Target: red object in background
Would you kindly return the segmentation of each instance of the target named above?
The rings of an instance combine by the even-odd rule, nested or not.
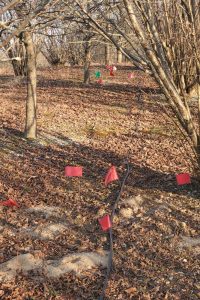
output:
[[[132,79],[133,78],[133,74],[131,73],[129,73],[128,76],[129,79]]]
[[[112,166],[108,171],[105,178],[105,184],[106,186],[111,182],[119,179],[115,166]]]
[[[110,217],[109,215],[105,215],[103,218],[99,219],[99,222],[101,226],[103,231],[105,231],[112,227]]]
[[[1,206],[14,207],[19,207],[19,206],[16,201],[12,199],[8,199],[8,200],[1,202],[0,203]]]
[[[100,79],[96,82],[99,84],[103,84],[103,80],[101,79]]]
[[[190,184],[191,182],[190,174],[186,173],[180,173],[182,174],[177,174],[176,176],[177,184],[179,185]]]
[[[107,65],[106,68],[107,70],[112,71],[113,71],[113,66]]]
[[[110,76],[114,76],[113,70],[110,70]]]
[[[82,177],[83,170],[82,167],[78,166],[66,166],[65,169],[65,176],[70,177]]]

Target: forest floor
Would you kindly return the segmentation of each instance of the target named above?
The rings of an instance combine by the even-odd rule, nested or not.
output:
[[[0,70],[0,95],[1,103],[0,126],[0,200],[15,199],[21,207],[0,211],[0,299],[15,300],[41,300],[45,299],[66,300],[96,300],[101,293],[106,272],[107,256],[109,249],[109,239],[106,233],[102,231],[98,223],[98,218],[110,212],[121,185],[116,181],[105,188],[104,177],[109,167],[115,164],[121,181],[126,171],[126,161],[130,164],[131,170],[119,203],[113,225],[114,253],[114,264],[106,294],[106,299],[177,300],[200,299],[199,268],[200,243],[199,226],[199,209],[200,189],[193,171],[193,154],[189,144],[183,138],[158,87],[150,77],[131,67],[120,66],[114,77],[110,77],[108,71],[103,67],[93,67],[91,84],[85,86],[82,82],[82,70],[78,67],[72,68],[68,67],[38,70],[38,141],[28,141],[23,138],[25,114],[26,85],[23,80],[15,79],[11,71]],[[65,178],[64,169],[66,165],[83,165],[83,178]],[[180,187],[176,184],[175,174],[189,171],[192,175],[192,185]],[[104,81],[102,85],[97,83],[94,74],[95,70],[101,70]],[[133,78],[128,78],[129,73],[133,73]]]

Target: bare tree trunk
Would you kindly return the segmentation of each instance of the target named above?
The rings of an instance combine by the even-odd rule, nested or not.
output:
[[[27,63],[27,93],[26,110],[26,114],[25,133],[25,137],[29,139],[35,139],[37,136],[36,114],[36,63],[35,52],[32,38],[32,34],[29,32],[24,32],[24,44],[26,49]]]
[[[90,72],[91,56],[91,44],[89,40],[87,40],[85,44],[85,49],[84,66],[84,82],[85,84],[89,84],[90,82]]]
[[[16,77],[23,76],[25,75],[25,71],[22,66],[21,62],[14,60],[12,60],[12,65],[14,73],[14,74]]]
[[[91,40],[92,36],[90,30],[90,25],[91,24],[87,23],[86,28],[88,33],[85,37],[85,47],[84,64],[84,82],[85,84],[89,84],[90,82],[90,73],[91,55]],[[91,10],[90,9],[90,3],[87,3],[86,8],[87,11]],[[87,0],[86,2],[88,2]]]
[[[111,61],[111,57],[110,44],[107,43],[105,47],[105,63],[106,65],[110,65]]]
[[[14,57],[18,57],[21,59],[19,60],[12,60],[11,63],[12,63],[13,69],[15,76],[24,76],[28,75],[26,73],[27,69],[26,64],[26,51],[24,46],[21,40],[20,41],[16,41],[13,47],[10,47],[9,51],[8,49],[8,55],[11,60]]]
[[[131,24],[140,40],[140,42],[147,57],[151,65],[151,69],[154,76],[164,93],[169,102],[179,121],[188,134],[193,144],[195,150],[197,149],[198,141],[198,137],[197,132],[186,100],[185,98],[183,102],[183,96],[179,92],[168,69],[165,69],[165,62],[162,55],[158,56],[149,46],[145,37],[145,33],[140,25],[137,17],[131,4],[130,0],[123,0],[126,9],[130,20]]]
[[[118,48],[117,50],[117,63],[120,64],[122,63],[123,55],[122,57],[122,53]]]
[[[115,49],[117,50],[117,63],[120,64],[122,63],[122,59],[123,59],[122,53],[119,48]],[[120,36],[118,42],[121,46],[121,40],[122,40]]]

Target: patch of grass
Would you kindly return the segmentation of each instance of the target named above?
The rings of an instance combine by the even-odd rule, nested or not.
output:
[[[117,132],[115,131],[117,130],[115,130],[111,128],[102,128],[90,125],[86,127],[85,131],[88,137],[98,138],[102,139],[112,135]]]
[[[26,193],[30,193],[32,189],[31,188],[30,186],[25,186],[24,184],[23,188],[23,192]]]
[[[144,131],[149,134],[153,134],[157,135],[170,137],[170,136],[174,135],[174,130],[173,132],[172,128],[164,126],[152,126],[154,127],[146,128]]]

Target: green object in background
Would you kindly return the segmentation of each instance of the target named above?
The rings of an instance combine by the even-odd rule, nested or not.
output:
[[[102,77],[101,76],[101,72],[100,71],[96,71],[95,73],[95,77],[98,78]]]

